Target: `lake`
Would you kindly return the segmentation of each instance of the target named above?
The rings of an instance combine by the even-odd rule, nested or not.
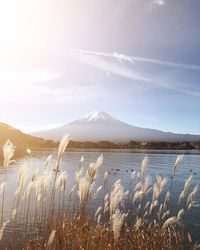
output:
[[[184,159],[181,165],[177,169],[176,176],[174,180],[171,201],[171,208],[172,214],[176,215],[177,209],[177,198],[182,190],[184,185],[185,179],[192,175],[193,175],[193,181],[189,191],[191,191],[196,184],[200,184],[200,151],[173,151],[151,150],[107,150],[103,151],[97,150],[90,150],[83,149],[79,150],[69,150],[64,155],[60,169],[67,172],[67,186],[70,191],[73,185],[75,171],[77,170],[81,156],[83,155],[85,160],[84,163],[85,170],[89,163],[95,161],[100,154],[103,154],[104,158],[103,165],[100,167],[96,183],[96,187],[102,185],[104,172],[105,170],[109,170],[109,185],[108,190],[116,180],[121,179],[122,183],[126,190],[130,189],[130,176],[133,170],[140,171],[141,163],[145,155],[149,155],[149,162],[146,174],[151,175],[153,182],[157,173],[163,177],[168,176],[168,182],[166,186],[166,190],[169,189],[171,181],[172,169],[175,161],[178,154],[184,154]],[[36,167],[42,170],[44,167],[44,163],[46,158],[49,154],[53,154],[53,159],[49,167],[53,169],[56,158],[56,150],[50,151],[42,150],[44,151],[34,151],[31,156],[27,156],[19,159],[7,169],[7,180],[5,198],[5,217],[9,217],[12,211],[13,202],[12,197],[17,185],[17,178],[19,167],[23,164],[27,164],[28,168],[28,175],[31,177]],[[200,201],[200,192],[198,192],[195,200],[196,202],[194,207],[186,213],[185,220],[186,230],[188,230],[192,233],[194,242],[200,240],[200,209],[199,205]],[[91,206],[97,207],[99,201],[103,196],[102,192]],[[2,166],[0,169],[0,181],[3,181],[4,169]],[[19,222],[19,232],[23,230],[23,218],[21,218],[21,225]],[[6,231],[9,235],[9,227],[7,227]]]

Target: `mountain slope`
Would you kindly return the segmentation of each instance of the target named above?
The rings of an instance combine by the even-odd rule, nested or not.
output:
[[[145,128],[141,128],[134,126],[130,125],[119,120],[114,118],[106,113],[102,111],[93,112],[86,116],[82,118],[69,123],[63,126],[58,127],[53,129],[32,133],[35,135],[47,139],[60,140],[64,134],[69,133],[72,140],[79,141],[100,141],[104,140],[114,142],[126,142],[131,140],[150,141],[196,141],[200,140],[200,135],[180,134],[176,134],[168,132],[163,132],[158,130]]]
[[[2,147],[8,139],[12,141],[16,148],[16,153],[25,152],[27,148],[33,149],[34,148],[51,147],[53,146],[53,142],[51,141],[45,141],[44,139],[35,137],[30,135],[25,134],[19,130],[12,127],[6,124],[2,123],[0,123],[0,149],[2,149]],[[0,158],[2,158],[2,150],[0,150]]]

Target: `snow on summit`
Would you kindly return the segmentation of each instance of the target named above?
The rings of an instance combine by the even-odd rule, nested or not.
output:
[[[85,120],[89,122],[96,121],[112,121],[117,120],[103,111],[95,111],[93,112],[92,112],[84,117],[84,121]]]

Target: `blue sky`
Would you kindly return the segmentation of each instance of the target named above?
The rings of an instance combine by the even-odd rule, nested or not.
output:
[[[199,31],[200,15],[200,0],[194,0],[72,0],[56,0],[46,1],[32,0],[8,1],[0,2],[0,88],[0,120],[28,132],[53,127],[71,121],[95,110],[102,110],[126,122],[134,125],[182,133],[193,133],[200,134],[200,59],[199,55],[200,47],[200,35]]]

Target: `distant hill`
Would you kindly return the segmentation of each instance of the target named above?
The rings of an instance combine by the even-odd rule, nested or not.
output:
[[[27,148],[33,149],[40,148],[47,148],[52,147],[56,144],[53,141],[49,140],[44,140],[44,139],[29,135],[26,134],[17,129],[14,128],[6,124],[2,123],[0,123],[0,158],[1,160],[3,155],[2,152],[2,148],[5,143],[9,138],[16,147],[16,154],[25,154]]]
[[[97,111],[99,112],[94,112],[82,118],[78,119],[63,126],[48,130],[33,133],[33,135],[41,137],[45,139],[60,140],[64,134],[69,133],[72,140],[77,141],[88,141],[95,142],[100,141],[121,142],[125,143],[131,141],[145,141],[143,142],[152,141],[179,142],[186,142],[184,141],[193,142],[200,141],[200,135],[182,134],[177,134],[169,132],[164,132],[159,130],[146,128],[142,128],[131,125],[123,122],[117,119],[102,111]]]

